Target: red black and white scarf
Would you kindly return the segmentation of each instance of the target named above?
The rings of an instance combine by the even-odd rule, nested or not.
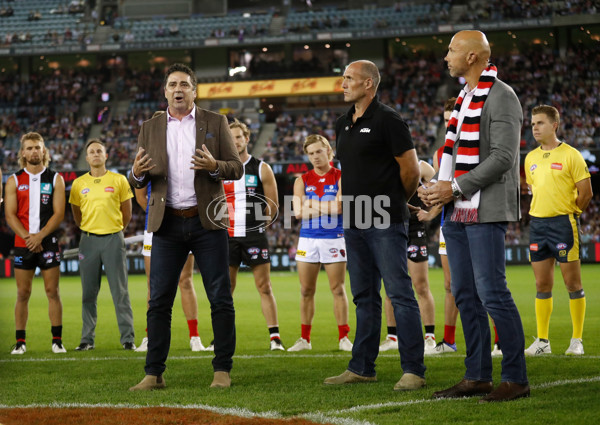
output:
[[[491,88],[496,80],[497,69],[494,65],[490,64],[482,73],[471,101],[465,114],[461,127],[457,130],[459,113],[466,93],[466,84],[459,94],[447,127],[446,138],[440,165],[439,176],[439,181],[450,181],[474,169],[479,163],[480,125],[482,110]],[[451,217],[452,221],[468,223],[478,222],[478,209],[480,198],[479,190],[468,199],[463,196],[455,201],[453,213]],[[457,142],[456,163],[454,174],[452,176],[452,161],[454,149]]]

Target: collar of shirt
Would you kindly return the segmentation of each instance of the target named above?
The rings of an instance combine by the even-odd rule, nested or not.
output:
[[[197,200],[194,185],[195,170],[191,169],[192,156],[195,152],[196,144],[196,129],[195,116],[196,108],[194,107],[190,113],[184,117],[181,121],[171,116],[167,107],[167,145],[168,171],[167,206],[174,208],[181,209],[192,207],[197,205]]]

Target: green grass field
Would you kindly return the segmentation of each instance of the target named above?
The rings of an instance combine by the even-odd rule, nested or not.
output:
[[[584,335],[585,357],[571,358],[563,355],[571,336],[568,297],[558,270],[550,332],[553,354],[543,358],[527,358],[528,372],[532,389],[532,397],[505,404],[479,405],[476,399],[434,401],[430,399],[431,393],[459,382],[464,372],[463,360],[465,352],[459,320],[457,331],[458,354],[427,358],[427,388],[413,392],[395,392],[391,389],[401,375],[398,353],[384,353],[377,360],[378,383],[326,388],[323,378],[341,373],[346,367],[351,354],[337,351],[337,333],[332,308],[332,301],[325,275],[320,276],[312,338],[313,351],[294,353],[268,351],[268,334],[251,274],[243,272],[239,277],[235,298],[238,343],[232,373],[232,388],[220,391],[210,390],[212,353],[192,353],[189,349],[187,327],[178,297],[174,308],[172,342],[166,373],[167,390],[133,394],[126,389],[143,378],[144,355],[121,350],[112,300],[105,280],[100,293],[96,349],[89,352],[76,352],[81,330],[81,286],[77,277],[62,278],[60,286],[63,308],[64,342],[68,351],[67,355],[55,355],[50,352],[51,335],[42,280],[36,278],[30,303],[27,331],[27,354],[17,357],[9,354],[14,338],[14,307],[16,288],[13,279],[0,280],[0,391],[0,407],[42,405],[189,406],[227,413],[273,417],[301,416],[315,421],[342,424],[520,423],[566,424],[597,423],[596,408],[600,391],[600,334],[599,291],[600,265],[584,265],[583,276],[587,299],[587,313]],[[296,273],[276,272],[271,276],[278,304],[280,329],[284,344],[290,346],[300,336],[299,287]],[[508,269],[508,281],[522,316],[528,346],[536,332],[534,307],[535,287],[530,266],[513,266]],[[134,314],[137,344],[144,337],[146,300],[145,276],[137,275],[130,278],[130,291]],[[431,269],[430,280],[436,303],[436,334],[439,341],[443,335],[443,291],[441,270]],[[212,338],[208,306],[199,275],[194,279],[198,293],[200,334],[205,344]],[[494,359],[494,382],[499,383],[500,359]],[[350,325],[354,334],[354,310],[351,301]]]

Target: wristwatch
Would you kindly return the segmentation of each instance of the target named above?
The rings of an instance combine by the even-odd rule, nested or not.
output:
[[[462,192],[460,190],[458,185],[455,180],[452,180],[451,183],[452,195],[454,198],[458,198],[462,196]]]

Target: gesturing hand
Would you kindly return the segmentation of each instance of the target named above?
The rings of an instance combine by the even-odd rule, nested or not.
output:
[[[141,146],[138,151],[134,160],[133,169],[134,176],[140,178],[144,176],[149,170],[153,169],[156,165],[145,151]]]
[[[190,169],[199,170],[206,170],[210,172],[215,172],[218,167],[216,161],[204,143],[201,149],[196,149],[196,154],[192,155],[192,159],[191,164],[194,164]]]

